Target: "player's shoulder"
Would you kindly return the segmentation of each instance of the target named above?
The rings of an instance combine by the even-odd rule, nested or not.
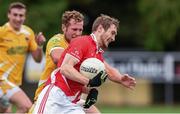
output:
[[[22,25],[21,32],[27,35],[34,34],[34,32],[30,27],[26,25]]]
[[[10,29],[10,26],[9,28],[8,23],[3,24],[5,25],[0,26],[0,34],[1,36],[6,34]]]
[[[1,26],[0,27],[0,31],[3,32],[7,31],[9,27],[7,25],[7,23]]]
[[[30,27],[26,25],[22,25],[22,28],[25,29],[29,31],[33,31]]]
[[[64,35],[62,34],[55,34],[54,36],[49,39],[48,43],[57,42],[63,41],[64,39]]]
[[[72,42],[78,42],[84,44],[91,42],[90,41],[90,36],[88,35],[82,35],[84,36],[80,36],[76,38],[72,39]]]
[[[54,36],[49,39],[51,40],[62,40],[64,37],[64,35],[59,33],[60,34],[55,34]]]
[[[5,28],[4,26],[0,26],[0,32],[2,32],[6,29]]]

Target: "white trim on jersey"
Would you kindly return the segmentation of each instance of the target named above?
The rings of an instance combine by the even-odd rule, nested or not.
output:
[[[15,64],[14,64],[5,72],[4,72],[2,76],[2,80],[3,80],[7,79],[12,70],[14,69],[17,64],[16,62]]]
[[[72,57],[77,60],[77,64],[80,60],[79,59],[69,53],[66,53],[65,57],[63,58],[67,57],[65,58]],[[64,59],[62,63],[61,65],[63,65],[64,61]]]
[[[55,73],[56,74],[58,72],[60,72],[60,67],[56,68],[51,74],[51,83],[55,83],[56,79]],[[63,77],[62,73],[61,75],[69,89],[70,89],[69,84],[68,84],[66,79],[64,75]]]
[[[51,52],[55,49],[63,49],[64,51],[64,48],[60,47],[53,47],[55,48],[51,48],[50,53],[51,55]]]
[[[91,33],[90,35],[95,42],[96,44],[96,50],[97,48],[96,54],[99,52],[104,52],[103,49],[98,46],[97,39],[94,33]]]
[[[0,68],[4,66],[4,65],[8,63],[8,61],[3,61],[5,62],[0,63]]]
[[[51,74],[51,83],[55,83],[56,79],[55,73],[56,74],[58,72],[60,72],[60,69],[63,64],[64,64],[64,59],[61,65],[61,66],[54,70]],[[70,54],[67,53],[64,58],[72,57],[77,60],[77,64],[79,61],[80,60]],[[65,76],[61,74],[62,77],[69,89],[70,89],[70,87]],[[70,99],[76,98],[74,97],[77,97],[78,94],[74,96]],[[79,93],[78,91],[77,93]]]
[[[56,79],[55,80],[55,75],[58,71],[59,73],[60,67],[56,69],[52,72],[51,77],[51,83],[54,84]],[[78,92],[73,96],[68,96],[68,98],[72,101],[76,99],[80,93],[80,91]],[[61,74],[62,77],[66,84],[69,89],[70,89],[70,87],[67,81],[67,80],[64,75]]]
[[[69,85],[67,81],[67,80],[64,75],[61,74],[63,79],[64,79],[65,82],[69,89],[70,89]]]
[[[52,72],[50,77],[51,79],[51,83],[55,83],[56,79],[55,75],[59,70],[60,72],[60,67],[57,68]]]
[[[45,83],[47,80],[48,79],[44,80],[39,80],[38,85],[38,87]]]
[[[71,101],[73,102],[74,100],[79,99],[80,99],[80,95],[81,91],[79,91],[73,96],[67,96],[70,100]],[[78,99],[78,97],[79,97],[79,98]]]

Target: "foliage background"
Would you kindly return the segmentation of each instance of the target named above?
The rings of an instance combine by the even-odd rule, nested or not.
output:
[[[66,10],[77,10],[81,12],[86,16],[85,21],[84,34],[90,33],[92,23],[96,17],[100,15],[101,13],[110,15],[120,20],[120,28],[117,37],[117,42],[111,44],[109,49],[124,50],[137,50],[160,51],[179,51],[180,47],[178,44],[180,35],[180,0],[112,0],[52,0],[17,0],[26,4],[28,9],[27,16],[26,24],[33,28],[35,32],[42,31],[48,39],[58,32],[60,32],[61,18],[62,13]],[[10,3],[16,0],[0,0],[0,25],[3,25],[7,21],[6,14],[8,7]]]

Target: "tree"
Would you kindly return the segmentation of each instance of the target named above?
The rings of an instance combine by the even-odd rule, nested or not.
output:
[[[180,1],[178,0],[139,0],[138,3],[138,8],[141,15],[141,32],[142,30],[140,37],[142,42],[140,43],[143,43],[145,48],[149,50],[157,51],[161,51],[165,49],[166,44],[173,41],[175,37],[176,33],[176,32],[180,26]]]

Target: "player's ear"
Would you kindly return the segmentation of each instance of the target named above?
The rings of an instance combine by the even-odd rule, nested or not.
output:
[[[97,31],[101,33],[105,31],[102,25],[100,25],[97,27]]]
[[[66,31],[66,27],[63,23],[61,27],[61,28],[64,33]]]
[[[7,15],[8,19],[10,19],[10,12],[8,12]]]

